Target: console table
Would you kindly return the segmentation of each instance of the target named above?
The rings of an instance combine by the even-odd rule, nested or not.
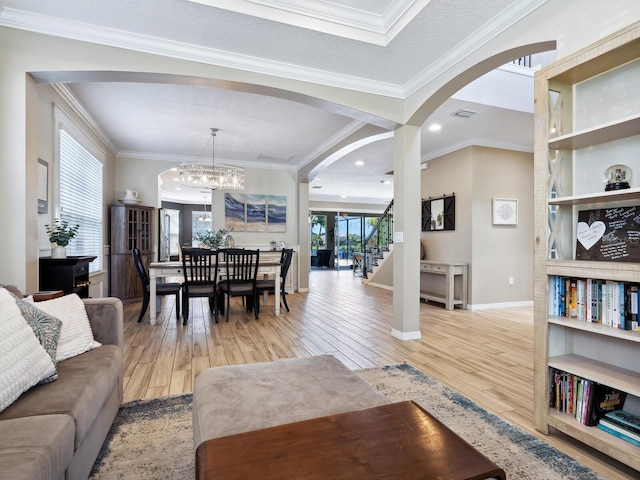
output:
[[[420,290],[420,299],[435,301],[444,304],[447,310],[453,310],[456,305],[460,305],[462,309],[467,309],[467,282],[468,264],[457,262],[422,260],[420,263],[420,270],[421,274],[432,274],[444,276],[445,280],[445,296]],[[460,298],[455,298],[455,276],[461,276],[462,285]]]

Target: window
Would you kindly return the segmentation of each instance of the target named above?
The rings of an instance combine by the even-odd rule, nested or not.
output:
[[[81,226],[77,235],[70,243],[67,249],[69,255],[97,256],[95,260],[90,264],[90,272],[101,271],[103,258],[102,247],[102,229],[103,167],[101,162],[90,153],[68,133],[60,128],[60,218]]]

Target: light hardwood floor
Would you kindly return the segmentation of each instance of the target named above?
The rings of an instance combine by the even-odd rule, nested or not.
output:
[[[125,304],[124,315],[125,401],[191,392],[194,378],[201,371],[214,366],[259,362],[329,353],[334,355],[352,370],[406,362],[442,381],[493,413],[539,437],[592,468],[608,479],[638,479],[638,473],[583,446],[558,432],[546,437],[533,429],[533,310],[529,307],[475,311],[461,310],[447,311],[437,304],[421,303],[420,314],[422,339],[414,341],[399,341],[391,336],[392,292],[363,285],[361,277],[354,277],[350,271],[314,270],[310,276],[310,293],[295,293],[287,296],[291,312],[283,308],[279,317],[273,314],[273,295],[269,299],[269,305],[261,308],[259,321],[246,312],[239,301],[232,302],[229,323],[214,323],[205,301],[193,299],[187,326],[176,320],[174,301],[169,297],[164,298],[156,325],[150,326],[148,317],[141,323],[137,322],[141,303]]]

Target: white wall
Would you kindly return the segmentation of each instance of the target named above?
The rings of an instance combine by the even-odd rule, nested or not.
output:
[[[269,246],[270,241],[285,241],[289,245],[298,245],[298,190],[296,172],[267,169],[245,168],[245,188],[243,194],[286,195],[287,199],[287,231],[282,233],[233,231],[232,235],[237,246],[249,245],[258,246]],[[127,188],[137,191],[143,204],[156,207],[160,204],[158,188],[158,175],[170,168],[179,166],[166,161],[131,159],[123,156],[118,158],[116,162],[115,188],[116,192],[123,192]],[[212,198],[213,229],[225,228],[224,215],[224,191],[214,191]]]

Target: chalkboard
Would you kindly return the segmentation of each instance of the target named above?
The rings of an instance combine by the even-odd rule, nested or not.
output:
[[[578,212],[578,221],[576,237],[576,259],[581,260],[640,262],[640,206],[614,208],[593,210],[586,210]]]

